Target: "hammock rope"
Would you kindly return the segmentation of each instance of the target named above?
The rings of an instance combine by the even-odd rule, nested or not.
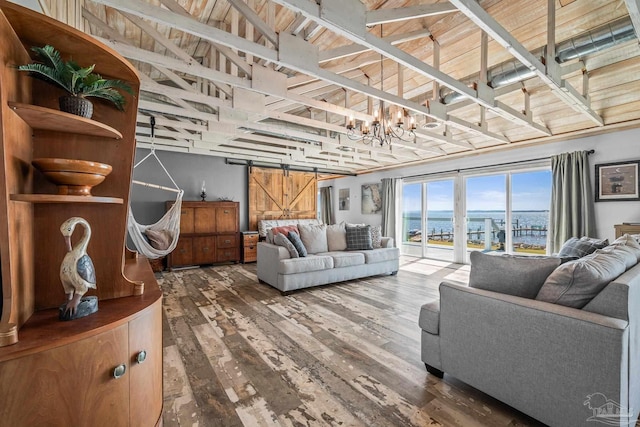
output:
[[[132,182],[139,185],[147,187],[156,188],[177,193],[176,200],[172,207],[156,223],[148,225],[144,225],[137,222],[133,215],[130,202],[128,208],[128,215],[127,228],[128,234],[137,251],[150,259],[156,259],[167,255],[173,251],[177,245],[179,239],[180,229],[180,225],[181,207],[184,191],[180,189],[166,168],[155,153],[154,138],[155,140],[155,119],[152,115],[150,119],[151,129],[151,149],[150,153],[134,165],[134,169],[151,157],[155,158],[157,162],[171,181],[175,188],[167,187],[134,180]],[[148,230],[160,233],[167,232],[171,239],[169,245],[166,249],[158,249],[152,245],[146,235]]]

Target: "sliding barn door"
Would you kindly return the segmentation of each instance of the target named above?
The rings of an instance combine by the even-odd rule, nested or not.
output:
[[[258,221],[262,219],[317,218],[317,178],[314,173],[308,172],[287,171],[279,169],[270,169],[251,167],[249,171],[249,229],[258,230]]]

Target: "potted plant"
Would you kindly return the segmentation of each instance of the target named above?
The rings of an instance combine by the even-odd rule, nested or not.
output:
[[[87,98],[92,97],[99,98],[112,102],[117,109],[123,111],[125,102],[125,98],[117,89],[123,90],[133,95],[131,87],[125,82],[118,80],[105,79],[93,71],[96,64],[83,68],[73,61],[63,61],[59,52],[53,46],[47,45],[43,47],[35,46],[30,49],[36,53],[37,62],[18,66],[19,70],[29,72],[30,76],[44,81],[65,90],[68,94],[59,98],[60,110],[88,118],[91,118],[93,111],[93,104]]]

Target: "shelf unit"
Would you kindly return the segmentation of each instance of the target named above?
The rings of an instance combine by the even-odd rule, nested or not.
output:
[[[135,151],[135,129],[140,79],[134,67],[113,50],[71,27],[5,0],[0,0],[0,131],[0,249],[0,412],[4,424],[15,426],[48,425],[82,425],[155,426],[161,424],[162,400],[162,295],[147,260],[125,251],[127,212]],[[55,45],[65,59],[72,57],[96,65],[95,71],[106,77],[125,81],[131,85],[136,96],[125,95],[127,101],[124,113],[99,101],[94,103],[94,118],[88,119],[57,111],[57,101],[62,91],[18,71],[14,65],[30,62],[29,46]],[[80,216],[89,222],[93,233],[87,250],[94,262],[98,288],[87,293],[99,298],[99,311],[87,317],[67,322],[58,321],[57,308],[66,298],[58,274],[66,250],[59,226],[71,216]],[[92,189],[93,197],[58,195],[56,187],[30,164],[33,159],[47,157],[98,161],[111,165],[113,170],[102,183]],[[117,379],[113,371],[123,364],[126,373]],[[79,228],[71,240],[75,244],[83,233]]]

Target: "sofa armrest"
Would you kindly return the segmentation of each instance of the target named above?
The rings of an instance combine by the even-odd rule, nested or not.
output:
[[[559,425],[574,425],[576,420],[585,420],[589,414],[583,404],[589,394],[599,392],[623,405],[629,405],[629,374],[638,368],[630,359],[630,327],[627,321],[554,304],[443,282],[440,286],[440,315],[439,336],[442,370],[449,373],[524,412],[544,415],[543,423]],[[557,420],[575,420],[569,424]]]
[[[384,248],[393,248],[394,246],[394,239],[391,237],[382,237],[381,240],[381,247]]]
[[[257,247],[257,275],[259,280],[266,282],[273,286],[277,286],[277,273],[280,260],[289,259],[290,255],[286,248],[266,242],[258,242]]]

